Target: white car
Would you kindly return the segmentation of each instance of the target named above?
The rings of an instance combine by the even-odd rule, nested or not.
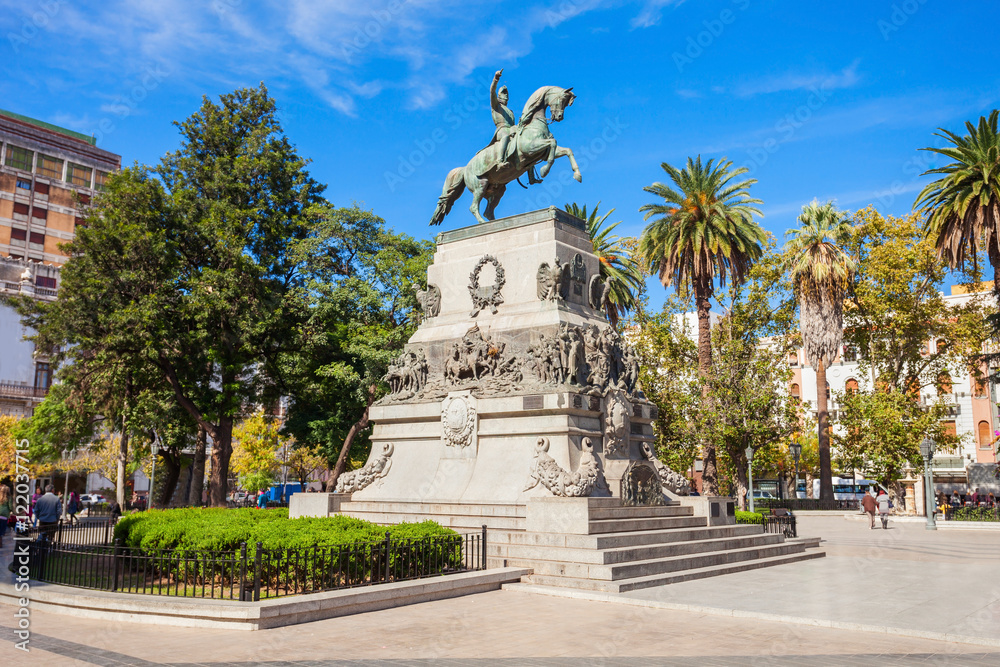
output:
[[[108,501],[104,497],[98,494],[82,494],[80,497],[80,503],[82,507],[89,507],[96,505],[104,504]]]

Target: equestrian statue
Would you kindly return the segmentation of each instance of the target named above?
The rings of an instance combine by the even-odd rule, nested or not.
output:
[[[506,106],[509,98],[506,87],[496,88],[504,70],[500,69],[494,76],[490,90],[491,108],[496,130],[490,143],[473,157],[465,167],[457,167],[449,172],[430,223],[434,225],[440,224],[467,187],[474,197],[470,210],[479,223],[484,223],[495,218],[495,210],[509,183],[517,180],[526,172],[530,184],[540,183],[550,170],[556,158],[565,156],[569,158],[576,180],[581,183],[582,177],[572,150],[559,145],[549,130],[549,122],[560,122],[566,108],[572,105],[576,97],[571,88],[545,86],[535,91],[525,105],[519,121],[515,125],[513,112]],[[482,199],[488,202],[484,212],[479,212]],[[535,176],[534,167],[543,162],[538,171],[539,178]],[[551,121],[548,120],[547,111],[551,111]]]

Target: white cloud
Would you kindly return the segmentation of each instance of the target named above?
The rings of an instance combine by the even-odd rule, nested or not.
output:
[[[756,95],[787,91],[819,89],[826,90],[834,90],[854,87],[861,79],[857,72],[861,60],[855,60],[852,64],[836,73],[817,73],[805,74],[791,72],[775,76],[771,76],[743,83],[735,87],[734,94],[740,97],[751,97]]]
[[[638,15],[632,19],[630,23],[632,28],[646,28],[658,25],[662,18],[662,11],[666,6],[682,4],[683,0],[646,0]]]

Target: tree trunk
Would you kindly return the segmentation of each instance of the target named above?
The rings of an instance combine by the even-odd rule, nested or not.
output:
[[[203,426],[199,425],[197,433],[196,445],[191,466],[191,477],[190,486],[187,504],[196,507],[201,505],[204,481],[206,454],[207,433]]]
[[[225,507],[228,490],[228,479],[229,465],[232,452],[233,417],[224,417],[219,420],[218,428],[212,435],[213,443],[212,460],[212,472],[209,491],[209,504],[213,507]]]
[[[737,465],[735,483],[737,495],[738,508],[742,511],[748,511],[748,500],[747,495],[748,487],[747,468],[745,460],[743,463]]]
[[[826,368],[821,360],[816,360],[816,366],[818,442],[820,469],[820,507],[833,509],[834,502],[828,416],[828,401],[826,391],[827,382],[826,377]]]
[[[126,463],[128,457],[129,437],[126,418],[123,414],[122,423],[122,431],[116,465],[116,500],[120,508],[125,508]]]
[[[346,464],[346,460],[354,440],[358,433],[368,426],[369,418],[370,408],[374,401],[377,389],[377,385],[373,384],[369,386],[367,404],[360,419],[352,426],[347,435],[340,451],[338,457],[335,467],[327,485],[327,491],[331,492],[335,489],[337,480],[344,471]]]
[[[156,507],[163,509],[169,506],[180,476],[181,468],[181,456],[166,452],[161,452],[160,455],[162,461],[167,470],[166,477],[163,483],[162,490],[160,497],[156,504]]]
[[[711,284],[705,280],[695,281],[694,285],[698,324],[698,370],[702,386],[702,399],[703,407],[707,409],[709,397],[709,387],[708,380],[711,374],[712,360],[710,311],[711,305]],[[702,444],[703,472],[702,477],[702,491],[704,495],[718,495],[718,476],[715,444],[703,439]]]

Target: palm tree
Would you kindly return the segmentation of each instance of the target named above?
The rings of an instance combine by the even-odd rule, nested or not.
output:
[[[694,296],[698,320],[698,371],[703,380],[702,398],[707,401],[708,384],[712,363],[710,320],[711,299],[714,293],[716,278],[723,287],[728,279],[737,285],[743,281],[754,261],[762,255],[765,232],[753,219],[763,214],[754,205],[763,202],[750,196],[748,189],[757,179],[736,180],[748,171],[745,167],[732,169],[732,162],[724,158],[717,165],[710,160],[703,164],[700,155],[694,160],[688,158],[686,168],[680,170],[666,163],[660,164],[676,188],[657,182],[643,189],[662,199],[663,203],[647,204],[640,208],[646,219],[655,218],[642,233],[638,250],[650,272],[656,271],[662,284]],[[710,495],[718,494],[717,464],[714,444],[705,441],[702,446],[704,492]]]
[[[855,269],[854,261],[841,247],[849,238],[851,231],[850,219],[845,213],[836,209],[832,201],[821,205],[815,200],[803,208],[799,218],[801,228],[789,230],[787,236],[791,237],[786,246],[787,265],[799,300],[801,329],[807,360],[814,365],[816,372],[818,433],[820,468],[820,503],[832,503],[833,497],[826,370],[836,357],[843,340],[843,308],[844,298]]]
[[[980,117],[978,127],[966,121],[968,136],[959,136],[942,128],[935,134],[953,144],[943,148],[928,148],[920,149],[946,156],[955,161],[945,166],[929,170],[923,174],[942,174],[941,178],[927,185],[919,194],[914,207],[926,216],[924,227],[927,237],[934,240],[939,256],[947,261],[952,268],[963,267],[969,259],[975,266],[978,252],[985,250],[994,271],[994,292],[1000,299],[1000,136],[998,132],[998,110],[993,110],[988,117]]]
[[[611,232],[619,225],[620,221],[605,227],[605,223],[615,209],[612,209],[603,215],[598,214],[599,202],[588,215],[587,205],[580,207],[575,203],[565,204],[565,211],[585,221],[587,230],[600,263],[600,275],[609,289],[608,300],[605,307],[606,314],[610,323],[615,327],[620,318],[635,308],[637,294],[643,287],[643,272],[640,265],[622,244],[622,240],[617,236],[612,236]]]

